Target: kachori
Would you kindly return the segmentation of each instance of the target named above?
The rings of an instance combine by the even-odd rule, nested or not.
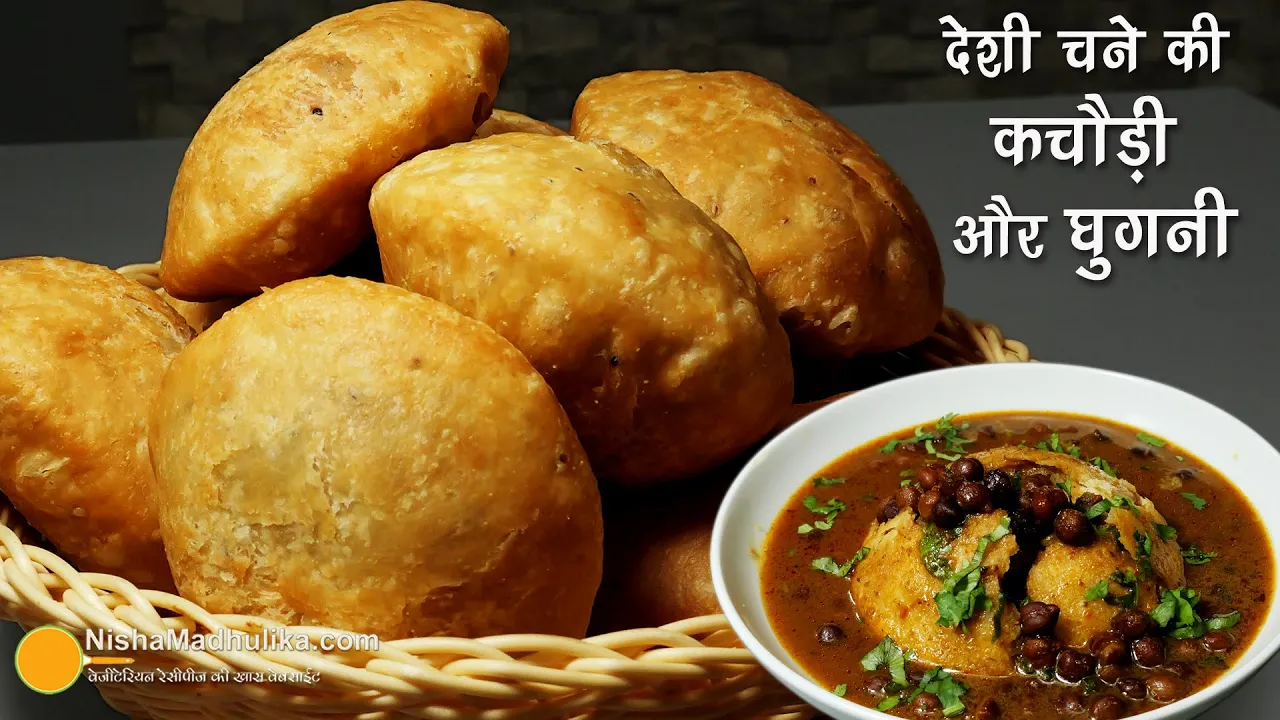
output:
[[[386,281],[431,296],[492,327],[522,351],[549,382],[575,425],[598,476],[632,484],[690,477],[733,456],[767,433],[788,409],[793,389],[787,338],[734,240],[649,166],[612,144],[513,132],[427,152],[389,172],[374,188],[371,209]]]
[[[153,473],[148,453],[148,419],[150,406],[167,366],[194,335],[181,316],[149,289],[105,267],[62,258],[30,257],[0,260],[0,450],[0,489],[26,520],[81,570],[117,574],[144,588],[165,590],[173,587],[161,539]]]
[[[161,529],[181,595],[214,613],[253,614],[291,624],[311,624],[377,634],[384,640],[441,634],[471,637],[518,632],[583,636],[601,574],[602,535],[599,491],[579,441],[547,384],[516,349],[487,327],[428,297],[366,280],[325,276],[286,283],[230,311],[178,355],[162,383],[151,424],[151,445],[161,500]]]
[[[573,107],[572,133],[583,139],[606,139],[626,148],[663,173],[672,184],[733,236],[741,246],[799,351],[820,356],[843,356],[901,348],[926,338],[942,315],[943,276],[938,249],[925,216],[896,174],[864,140],[824,113],[771,82],[746,72],[689,73],[675,70],[627,72],[590,81]]]
[[[420,151],[468,139],[488,116],[508,57],[508,30],[488,15],[434,3],[413,0],[375,5],[329,18],[277,49],[242,77],[210,111],[186,151],[172,192],[162,258],[161,282],[177,298],[193,301],[252,294],[287,281],[317,274],[356,248],[369,229],[367,206],[370,189],[379,176]]]

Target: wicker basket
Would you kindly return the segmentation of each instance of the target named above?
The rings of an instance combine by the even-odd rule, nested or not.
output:
[[[132,671],[191,669],[187,677],[207,672],[204,682],[98,682],[97,687],[108,704],[136,719],[320,720],[402,718],[512,720],[563,718],[764,718],[801,720],[816,714],[768,676],[731,631],[723,615],[711,615],[655,628],[633,629],[581,640],[543,635],[512,635],[473,639],[434,637],[385,642],[375,651],[342,653],[245,651],[140,653],[133,656]],[[158,634],[170,629],[217,633],[232,631],[255,633],[281,625],[261,618],[212,614],[176,595],[141,589],[116,576],[79,572],[49,548],[12,508],[0,503],[0,616],[28,628],[48,624],[65,627],[83,641],[88,630]],[[885,376],[918,371],[921,367],[1031,360],[1024,344],[1004,338],[998,328],[949,309],[932,337],[920,344],[875,361]],[[211,675],[220,671],[294,677],[286,682],[216,682]],[[154,263],[121,268],[121,272],[160,292]],[[291,628],[318,641],[323,631],[317,628]],[[799,414],[823,402],[799,407]]]

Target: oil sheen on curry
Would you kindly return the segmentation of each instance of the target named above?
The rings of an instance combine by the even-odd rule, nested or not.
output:
[[[767,613],[785,648],[812,676],[846,699],[898,716],[1028,720],[1059,716],[1114,720],[1181,699],[1214,681],[1244,652],[1266,617],[1273,595],[1275,566],[1266,532],[1253,508],[1234,486],[1196,457],[1164,440],[1127,426],[1080,416],[1018,413],[944,418],[854,450],[805,483],[775,521],[765,545],[761,567]]]

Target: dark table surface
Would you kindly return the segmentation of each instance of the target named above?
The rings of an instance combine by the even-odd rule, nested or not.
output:
[[[835,108],[834,114],[867,139],[897,169],[929,217],[939,241],[947,273],[947,302],[971,315],[995,322],[1010,336],[1029,343],[1035,358],[1121,370],[1173,384],[1225,408],[1280,446],[1280,310],[1274,292],[1280,267],[1280,111],[1231,89],[1157,92],[1168,116],[1179,120],[1168,136],[1166,164],[1145,169],[1146,180],[1135,186],[1126,167],[1112,157],[1103,167],[1065,165],[1045,156],[1016,168],[993,151],[990,117],[1075,117],[1080,97]],[[186,140],[0,147],[0,257],[31,254],[62,255],[115,266],[159,257],[169,192]],[[1070,244],[1070,225],[1061,213],[1066,208],[1190,209],[1197,189],[1215,186],[1241,215],[1230,227],[1230,250],[1225,257],[1120,252],[1110,242],[1106,254],[1114,266],[1110,280],[1097,284],[1076,277],[1075,270],[1086,258]],[[957,217],[978,214],[996,192],[1006,196],[1015,214],[1050,216],[1040,233],[1046,247],[1040,259],[962,257],[952,245]],[[0,672],[0,719],[19,720],[72,717],[88,720],[116,718],[84,680],[64,695],[45,697],[26,690],[11,672]],[[1280,686],[1280,661],[1273,661],[1238,693],[1203,717],[1214,719],[1275,717],[1267,689]],[[1114,117],[1128,117],[1135,95],[1108,95],[1105,99]],[[16,625],[0,622],[0,655],[11,653],[20,634]]]

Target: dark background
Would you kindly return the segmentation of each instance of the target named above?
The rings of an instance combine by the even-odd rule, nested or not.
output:
[[[500,106],[548,119],[566,119],[578,92],[593,77],[629,69],[746,69],[772,79],[817,105],[857,104],[1223,85],[1236,87],[1274,103],[1280,102],[1280,0],[454,0],[453,4],[491,12],[511,29],[512,58],[499,99]],[[0,57],[8,72],[0,99],[0,143],[190,135],[221,94],[266,53],[323,18],[371,3],[352,0],[40,0],[6,3]],[[1016,10],[1027,14],[1033,28],[1045,33],[1036,46],[1033,72],[988,79],[973,71],[966,77],[946,65],[938,18],[951,13],[970,30],[997,29],[1005,13]],[[1100,68],[1087,74],[1066,67],[1055,31],[1105,29],[1115,13],[1148,32],[1137,71],[1131,74]],[[1207,9],[1232,36],[1224,42],[1220,72],[1183,73],[1165,60],[1162,30],[1189,29],[1192,16]]]

